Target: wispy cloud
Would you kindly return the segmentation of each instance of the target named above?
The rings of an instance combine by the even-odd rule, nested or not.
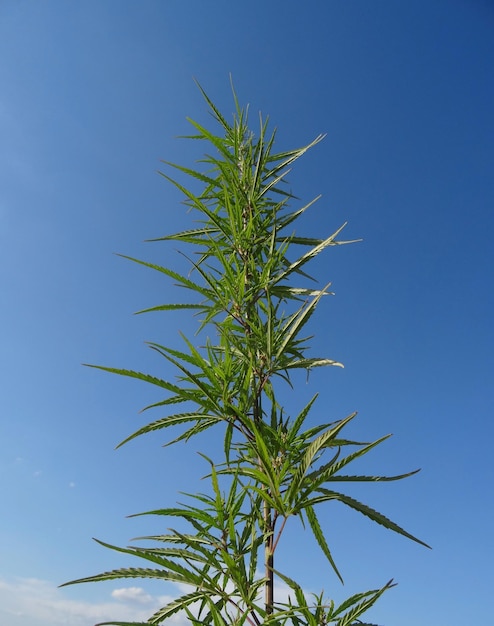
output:
[[[138,587],[121,588],[113,590],[108,601],[88,601],[69,598],[66,592],[56,587],[53,583],[43,580],[30,578],[0,579],[0,624],[16,626],[91,626],[96,623],[109,620],[146,621],[154,611],[170,601],[172,597],[163,596],[159,597],[149,595],[142,589]],[[173,622],[178,626],[185,626],[187,621],[178,617]]]
[[[130,587],[126,588],[122,588],[116,589],[112,591],[111,596],[117,600],[127,602],[142,604],[149,604],[153,602],[153,597],[145,592],[142,588],[138,587]]]

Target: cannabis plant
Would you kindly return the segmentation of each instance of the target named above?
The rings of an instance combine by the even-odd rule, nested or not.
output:
[[[188,138],[206,143],[208,151],[196,170],[167,162],[168,171],[177,171],[179,180],[163,172],[164,178],[178,188],[196,219],[189,229],[154,240],[180,242],[196,252],[188,256],[191,272],[186,274],[137,259],[131,260],[160,273],[186,290],[190,297],[183,302],[165,303],[146,310],[153,313],[180,310],[195,312],[199,333],[194,340],[184,336],[182,350],[151,342],[150,347],[176,369],[177,378],[170,380],[126,369],[90,366],[155,385],[165,393],[162,400],[151,406],[162,415],[127,438],[123,443],[155,430],[176,429],[169,443],[187,441],[209,429],[217,429],[223,440],[221,459],[204,458],[209,486],[206,492],[189,495],[187,503],[139,514],[166,518],[166,528],[178,517],[181,529],[143,538],[145,546],[119,547],[99,542],[113,550],[136,557],[148,566],[122,568],[72,582],[84,582],[131,578],[156,579],[188,586],[189,591],[161,608],[145,623],[160,624],[179,611],[193,624],[231,625],[292,624],[296,626],[334,624],[341,626],[364,623],[358,619],[393,583],[354,595],[338,606],[322,594],[310,596],[289,572],[279,571],[276,558],[286,526],[297,517],[311,534],[337,577],[342,578],[316,511],[325,503],[340,502],[388,529],[423,544],[383,514],[339,490],[347,482],[397,481],[416,472],[393,476],[351,475],[346,468],[388,438],[362,444],[344,436],[345,427],[356,417],[354,413],[335,422],[306,425],[316,396],[297,415],[286,414],[280,397],[293,382],[293,371],[342,365],[329,358],[309,355],[307,325],[330,286],[315,289],[306,270],[309,263],[326,249],[349,242],[339,240],[343,226],[324,239],[298,235],[297,221],[314,202],[291,211],[288,204],[296,200],[285,184],[291,165],[323,138],[319,136],[305,147],[285,152],[274,152],[275,132],[268,134],[268,123],[261,116],[257,134],[248,129],[248,109],[240,106],[234,92],[235,115],[229,122],[201,89],[219,132],[214,132],[189,119],[195,133]],[[277,579],[290,589],[289,596],[277,597]],[[137,626],[137,622],[105,622],[107,624]],[[194,191],[180,181],[192,177]]]

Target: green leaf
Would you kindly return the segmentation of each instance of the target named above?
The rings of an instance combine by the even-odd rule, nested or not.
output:
[[[357,594],[347,600],[335,610],[333,616],[335,617],[347,609],[347,612],[336,622],[336,626],[352,626],[353,624],[360,623],[360,621],[356,622],[354,620],[358,618],[365,612],[374,605],[384,592],[394,586],[393,582],[391,579],[385,586],[380,589]]]
[[[321,549],[331,565],[331,566],[343,585],[343,579],[335,563],[325,537],[313,508],[309,506],[305,510],[306,515],[315,538]]]
[[[188,309],[197,310],[206,310],[209,308],[204,305],[198,304],[164,304],[144,309],[137,311],[136,314],[140,314],[150,312],[164,311],[175,310],[184,310]]]
[[[312,248],[311,250],[300,257],[294,262],[290,264],[286,270],[280,272],[273,281],[274,284],[278,283],[285,279],[292,274],[299,271],[303,266],[322,252],[326,247],[334,245],[338,245],[336,238],[347,224],[345,223],[331,235]]]
[[[286,500],[293,509],[293,513],[300,509],[301,505],[299,497],[302,486],[307,472],[316,457],[323,448],[327,446],[328,442],[335,438],[344,426],[354,419],[357,413],[353,413],[346,418],[340,421],[334,426],[330,428],[320,435],[310,444],[298,465],[293,477],[292,482],[286,493]]]
[[[185,610],[185,608],[193,604],[204,597],[205,593],[203,590],[198,590],[181,596],[166,605],[166,606],[155,612],[146,624],[146,626],[150,624],[157,624],[169,618],[179,612]]]
[[[133,378],[140,380],[173,392],[178,393],[182,396],[184,390],[176,385],[170,383],[159,378],[146,374],[126,369],[108,367],[83,363],[84,366],[97,369],[122,376]]]
[[[329,284],[306,305],[300,308],[298,312],[293,316],[289,320],[283,327],[281,332],[282,340],[277,350],[275,357],[276,361],[281,360],[281,356],[285,353],[288,347],[308,321],[312,315],[321,297],[327,293],[326,289]]]
[[[375,522],[422,545],[428,548],[431,548],[428,544],[415,537],[393,522],[385,516],[368,506],[346,495],[336,492],[330,491],[324,488],[320,488],[319,490],[323,496],[327,496],[330,499],[334,499],[339,501],[353,509],[361,513]]]
[[[221,418],[209,414],[194,412],[182,413],[169,416],[155,421],[148,424],[136,431],[118,444],[117,449],[138,436],[166,428],[192,422],[198,423],[205,427],[209,427],[221,421]]]
[[[284,369],[305,369],[309,370],[315,367],[334,366],[343,368],[345,366],[341,363],[330,359],[314,358],[308,358],[304,359],[300,359],[288,362],[284,364]]]
[[[149,626],[149,622],[99,622],[94,626]]]
[[[317,470],[308,474],[307,478],[308,478],[311,484],[311,491],[333,478],[338,471],[353,461],[363,456],[375,447],[390,437],[390,435],[387,435],[371,443],[348,455],[339,461],[334,460],[329,463],[325,464]]]

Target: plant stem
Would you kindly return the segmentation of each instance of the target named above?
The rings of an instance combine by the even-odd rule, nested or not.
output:
[[[264,506],[264,517],[266,537],[265,544],[265,575],[266,579],[265,588],[265,606],[266,614],[269,615],[273,613],[274,595],[274,554],[273,547],[274,529],[272,521],[272,515],[270,506],[265,501]]]

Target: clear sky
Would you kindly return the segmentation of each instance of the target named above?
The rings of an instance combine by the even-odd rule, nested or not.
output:
[[[57,590],[60,583],[130,563],[92,542],[92,536],[124,546],[132,537],[161,531],[157,518],[125,519],[128,514],[174,504],[179,490],[194,491],[205,468],[195,454],[200,444],[164,449],[162,435],[144,437],[114,452],[114,446],[145,421],[137,412],[157,395],[144,385],[81,367],[88,362],[169,374],[144,345],[146,339],[170,344],[193,327],[184,316],[132,316],[133,311],[174,299],[171,283],[112,254],[118,252],[172,265],[180,261],[172,246],[142,242],[192,225],[178,194],[156,173],[161,158],[191,165],[201,156],[201,145],[175,138],[189,132],[185,116],[208,122],[205,105],[192,79],[196,77],[227,116],[233,109],[228,78],[231,72],[241,102],[250,103],[252,123],[261,109],[279,129],[279,149],[301,146],[323,132],[328,137],[298,164],[290,178],[293,190],[305,203],[320,192],[324,195],[303,224],[307,236],[327,235],[346,220],[348,238],[363,237],[363,243],[327,252],[313,268],[320,281],[332,280],[336,297],[325,302],[313,322],[318,354],[343,361],[346,369],[317,372],[287,403],[321,391],[315,415],[326,422],[359,410],[355,431],[361,438],[395,435],[362,465],[370,472],[397,473],[421,467],[422,473],[401,483],[370,485],[358,495],[433,546],[432,552],[335,506],[320,511],[346,585],[343,589],[305,535],[292,533],[283,563],[301,578],[306,588],[340,598],[394,579],[400,584],[384,596],[370,616],[376,623],[397,626],[450,626],[492,623],[494,375],[493,341],[494,59],[494,6],[490,0],[370,0],[132,1],[0,0],[0,626],[89,626],[103,619],[148,617],[162,596],[172,597],[178,589],[131,583],[87,585]]]

